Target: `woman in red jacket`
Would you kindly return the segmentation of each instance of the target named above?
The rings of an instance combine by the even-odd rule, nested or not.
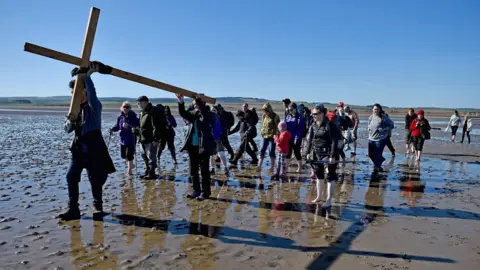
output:
[[[412,132],[412,141],[415,149],[416,159],[418,161],[420,160],[421,152],[422,152],[424,143],[426,139],[430,139],[430,132],[431,128],[429,122],[424,116],[424,112],[423,110],[419,110],[417,114],[417,118],[412,121],[410,125],[410,129]]]

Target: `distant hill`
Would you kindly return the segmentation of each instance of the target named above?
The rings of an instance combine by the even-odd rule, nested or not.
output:
[[[26,97],[0,97],[0,105],[21,105],[44,106],[68,106],[72,96],[60,96],[42,97],[28,96]],[[273,105],[283,103],[279,100],[269,100],[260,98],[246,97],[217,97],[217,103],[225,104],[232,103],[248,103],[255,104],[269,102]],[[99,97],[102,102],[113,106],[124,101],[128,101],[132,103],[136,103],[136,97]],[[155,104],[161,103],[164,104],[171,104],[177,102],[175,98],[151,98],[150,101]],[[304,104],[310,107],[318,103],[322,103],[329,108],[337,106],[333,103],[323,102],[314,102],[294,101],[298,104]],[[431,110],[455,110],[452,108],[421,107],[422,109]],[[361,106],[363,105],[350,105],[351,108],[356,109],[361,109],[363,110],[371,107],[371,105]],[[382,106],[386,109],[393,110],[406,110],[406,107],[394,107]],[[476,111],[479,109],[467,108],[455,108],[460,111]],[[187,103],[192,99],[186,98]]]

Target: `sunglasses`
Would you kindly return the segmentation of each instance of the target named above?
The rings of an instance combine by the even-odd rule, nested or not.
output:
[[[123,108],[128,109],[132,108],[129,106],[123,106]]]
[[[320,114],[318,113],[312,113],[312,115],[316,116]]]

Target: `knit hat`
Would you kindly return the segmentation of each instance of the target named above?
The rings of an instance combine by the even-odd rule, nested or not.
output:
[[[279,130],[282,131],[286,130],[287,129],[287,125],[286,122],[282,121],[281,121],[278,126]]]
[[[416,113],[419,115],[424,115],[424,111],[422,110],[420,110]]]
[[[326,115],[329,120],[332,121],[334,120],[336,116],[336,112],[328,111]]]
[[[344,106],[344,102],[340,101],[338,104],[338,107],[343,107]]]

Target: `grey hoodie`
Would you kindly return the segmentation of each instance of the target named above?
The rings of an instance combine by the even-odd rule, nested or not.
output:
[[[392,120],[387,116],[383,116],[383,120],[381,116],[372,115],[369,117],[368,124],[369,140],[372,141],[380,141],[386,139],[388,136],[390,131],[394,128],[394,124]]]

